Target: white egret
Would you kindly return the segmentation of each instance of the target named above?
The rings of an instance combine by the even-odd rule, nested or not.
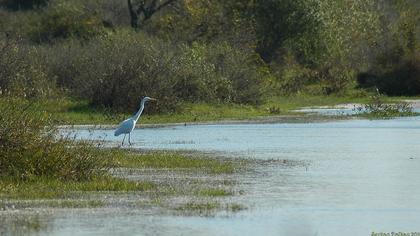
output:
[[[134,129],[136,124],[142,113],[144,109],[145,103],[148,101],[152,101],[156,100],[156,99],[148,97],[144,97],[141,101],[140,108],[134,116],[127,119],[123,121],[115,131],[114,135],[117,136],[124,134],[124,139],[123,137],[122,146],[123,144],[127,134],[129,135],[129,139],[128,141],[131,146],[131,133]]]

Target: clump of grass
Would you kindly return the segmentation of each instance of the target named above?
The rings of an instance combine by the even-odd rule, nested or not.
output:
[[[191,202],[183,204],[175,208],[175,210],[184,214],[188,215],[192,215],[209,216],[213,215],[218,211],[223,210],[227,212],[230,212],[235,213],[247,209],[247,207],[237,203],[232,203],[222,204],[218,202],[214,202],[210,201],[212,202]]]
[[[228,210],[232,211],[233,212],[238,212],[244,210],[248,209],[247,208],[246,206],[240,204],[234,203],[228,205]]]
[[[122,179],[105,176],[97,177],[88,181],[63,181],[56,179],[38,177],[23,181],[17,181],[14,179],[6,179],[4,178],[0,179],[0,197],[6,199],[53,199],[66,198],[77,192],[98,192],[111,191],[116,192],[139,191],[146,191],[154,189],[155,185],[149,182],[135,182]]]
[[[218,197],[229,196],[233,195],[233,192],[227,190],[222,188],[207,188],[205,189],[197,190],[196,195],[201,196],[214,197]]]
[[[36,208],[43,208],[47,207],[54,208],[95,208],[102,207],[106,204],[102,201],[98,200],[86,200],[74,199],[76,200],[70,199],[52,199],[54,200],[32,201],[17,201],[9,202],[5,204],[4,209],[13,209]]]
[[[134,168],[145,168],[168,169],[183,169],[204,171],[213,174],[229,174],[235,172],[240,166],[240,164],[236,164],[228,161],[203,157],[194,157],[172,152],[157,152],[141,153],[131,152],[129,153],[118,150],[114,150],[113,159],[114,165],[119,167]]]
[[[371,118],[386,118],[406,116],[410,116],[415,115],[412,107],[409,103],[403,102],[389,103],[385,103],[380,94],[372,96],[370,101],[362,106],[363,107],[356,108],[360,115],[365,116]]]
[[[105,159],[101,157],[96,149],[92,148],[92,144],[79,142],[57,137],[57,131],[49,115],[31,102],[12,99],[8,99],[8,102],[0,106],[0,177],[12,177],[20,180],[24,180],[36,176],[41,176],[64,180],[80,181],[92,179],[93,177],[103,175],[106,171],[109,165]]]
[[[208,202],[202,203],[190,202],[179,206],[174,209],[185,213],[190,213],[202,215],[207,215],[213,212],[221,207],[221,204],[217,202]]]
[[[56,208],[96,208],[104,206],[104,202],[97,200],[90,200],[86,201],[76,200],[65,200],[61,201],[54,201],[46,203],[46,206]]]

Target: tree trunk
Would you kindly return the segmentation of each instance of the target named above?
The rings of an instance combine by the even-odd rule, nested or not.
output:
[[[131,25],[134,29],[138,29],[140,25],[139,24],[139,16],[133,6],[132,1],[133,0],[127,0],[128,4],[129,11],[130,15],[130,19]]]

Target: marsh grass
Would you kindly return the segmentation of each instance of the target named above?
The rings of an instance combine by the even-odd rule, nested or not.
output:
[[[267,98],[259,105],[246,105],[227,103],[193,103],[185,102],[178,104],[179,109],[175,111],[171,112],[150,115],[147,111],[147,106],[145,114],[141,118],[139,124],[153,124],[212,121],[225,120],[233,120],[253,119],[265,116],[294,115],[302,115],[301,113],[295,114],[294,110],[304,107],[317,106],[330,106],[345,103],[369,103],[369,96],[319,96],[302,94],[291,96],[278,96]],[[124,112],[117,112],[105,107],[92,107],[87,100],[78,100],[67,98],[61,98],[59,99],[45,99],[36,101],[35,104],[41,109],[46,111],[52,115],[52,119],[61,124],[117,124],[131,115],[135,110]],[[0,98],[0,104],[4,104],[8,102]],[[383,98],[387,101],[394,98]]]
[[[365,117],[373,119],[381,118],[385,118],[400,117],[418,115],[413,111],[413,107],[409,103],[405,102],[398,101],[388,102],[379,94],[378,94],[371,97],[370,101],[365,104],[361,107],[357,108],[356,110],[359,116]]]
[[[14,178],[18,180],[24,180],[39,176],[70,181],[85,181],[104,174],[109,165],[96,149],[92,148],[93,144],[85,142],[79,142],[67,139],[67,137],[58,137],[56,128],[50,116],[38,106],[30,101],[7,99],[7,103],[3,103],[0,107],[0,177]]]
[[[241,168],[246,164],[241,161],[233,162],[232,161],[206,157],[200,157],[199,155],[189,156],[188,155],[175,152],[166,152],[160,151],[143,153],[122,151],[117,149],[113,149],[109,152],[113,152],[112,159],[113,165],[117,167],[132,168],[142,168],[163,169],[182,170],[199,171],[214,174],[230,174]]]
[[[232,191],[221,188],[208,188],[204,189],[201,189],[195,192],[197,196],[212,197],[220,197],[231,196],[235,194]]]
[[[229,210],[235,213],[236,212],[242,211],[248,209],[246,206],[240,204],[234,203],[232,203],[228,205],[228,210]]]
[[[193,214],[206,215],[210,214],[217,210],[221,208],[221,204],[218,202],[206,202],[202,203],[192,202],[188,202],[190,203],[183,204],[175,208],[176,211]]]
[[[14,209],[37,208],[47,208],[45,207],[52,208],[96,208],[105,206],[105,202],[98,200],[94,200],[72,199],[47,199],[49,200],[31,201],[27,201],[15,200],[4,203],[3,209]]]
[[[0,197],[4,199],[25,199],[29,200],[34,199],[61,199],[69,197],[79,192],[83,192],[85,194],[91,192],[111,192],[146,191],[154,189],[155,185],[149,182],[135,182],[124,179],[117,178],[106,176],[102,176],[86,181],[64,181],[48,178],[35,178],[24,181],[17,181],[14,179],[6,179],[4,178],[0,179]]]
[[[183,204],[179,205],[173,209],[178,213],[182,215],[196,215],[208,217],[209,216],[213,216],[217,213],[221,211],[224,211],[228,213],[236,213],[240,211],[248,209],[247,208],[247,207],[237,203],[222,203],[214,201],[211,201],[207,202],[190,202]]]
[[[102,207],[105,205],[104,202],[97,200],[90,200],[86,201],[76,200],[64,200],[62,201],[54,201],[46,203],[46,206],[54,208],[95,208]]]

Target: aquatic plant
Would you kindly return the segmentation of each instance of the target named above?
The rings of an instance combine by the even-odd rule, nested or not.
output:
[[[410,103],[405,102],[387,103],[383,100],[381,96],[378,91],[378,94],[372,96],[369,102],[360,107],[356,108],[356,110],[360,115],[375,118],[383,118],[403,116],[409,116],[414,115],[413,108]]]

